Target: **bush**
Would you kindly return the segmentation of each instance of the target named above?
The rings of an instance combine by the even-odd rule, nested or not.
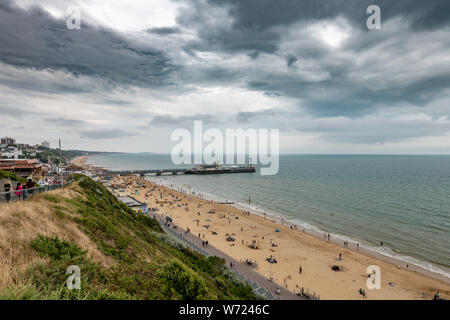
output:
[[[64,240],[61,241],[57,236],[51,237],[39,235],[35,239],[31,241],[31,247],[38,252],[43,256],[47,256],[54,260],[73,259],[85,255],[87,251],[84,251],[79,247],[75,244],[70,243]]]
[[[181,295],[181,298],[185,300],[200,299],[205,296],[207,292],[206,287],[204,282],[197,273],[183,265],[177,261],[173,260],[172,262],[165,266],[161,273],[161,277],[168,282],[169,286],[173,288],[177,293]]]
[[[0,170],[0,179],[7,179],[15,181],[22,183],[26,183],[27,181],[28,180],[22,177],[18,176],[14,173],[2,170]]]

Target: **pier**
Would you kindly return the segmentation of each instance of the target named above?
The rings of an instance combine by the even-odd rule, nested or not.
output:
[[[104,175],[129,175],[136,174],[142,176],[152,174],[159,175],[166,174],[170,174],[174,175],[182,173],[185,173],[191,169],[149,169],[147,170],[132,170],[112,171],[106,171],[105,170]]]
[[[137,170],[111,171],[105,171],[103,175],[130,175],[134,174],[142,176],[152,174],[156,175],[169,174],[173,175],[182,174],[216,174],[239,173],[247,173],[256,172],[255,166],[224,166],[216,164],[211,165],[199,165],[194,168],[190,169],[182,169],[178,168],[168,169],[159,169]]]

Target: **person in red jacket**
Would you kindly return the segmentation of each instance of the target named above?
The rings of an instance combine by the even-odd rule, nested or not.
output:
[[[15,194],[18,200],[21,200],[23,193],[23,188],[21,184],[19,183],[18,183],[15,188],[14,190],[16,191]]]

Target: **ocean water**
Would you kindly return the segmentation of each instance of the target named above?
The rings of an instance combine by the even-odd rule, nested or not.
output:
[[[450,277],[450,156],[332,155],[280,155],[280,172],[273,176],[262,176],[258,173],[248,173],[217,175],[183,175],[154,177],[150,179],[163,184],[177,186],[187,190],[199,192],[207,198],[236,201],[240,207],[250,209],[255,212],[270,214],[307,228],[330,233],[335,237],[361,243],[362,246],[386,255],[398,258]],[[171,168],[178,167],[171,163],[170,155],[140,154],[116,154],[90,157],[88,163],[115,170],[136,169]],[[382,240],[384,247],[379,247]],[[250,195],[251,202],[247,203]]]

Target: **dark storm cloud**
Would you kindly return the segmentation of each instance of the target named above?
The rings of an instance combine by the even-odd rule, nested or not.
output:
[[[68,127],[72,128],[73,127],[78,127],[86,124],[86,122],[81,120],[75,119],[70,119],[64,118],[58,117],[60,118],[46,118],[45,120],[50,124],[57,126]]]
[[[289,67],[298,61],[298,59],[295,55],[289,54],[286,58],[286,63],[288,67]]]
[[[177,68],[163,51],[149,46],[140,46],[132,43],[121,35],[109,29],[82,24],[81,30],[67,30],[65,20],[57,20],[41,9],[36,7],[27,11],[14,7],[8,2],[3,2],[0,8],[0,61],[17,67],[38,69],[65,70],[76,76],[81,75],[97,76],[121,84],[145,86],[160,86],[168,83],[172,72]],[[71,90],[62,85],[59,90]]]
[[[398,113],[421,112],[434,117],[433,111],[426,110],[433,101],[446,101],[450,80],[449,58],[450,54],[450,1],[334,0],[178,0],[185,4],[178,12],[175,26],[144,29],[132,37],[110,29],[82,24],[82,30],[67,30],[65,21],[56,19],[40,8],[20,9],[5,1],[0,2],[0,62],[9,69],[0,71],[0,85],[26,93],[28,99],[43,92],[52,95],[74,95],[78,101],[105,105],[113,111],[127,106],[126,118],[153,116],[152,101],[142,111],[141,88],[158,88],[150,94],[162,100],[182,101],[179,97],[188,91],[195,91],[198,87],[230,90],[232,96],[238,90],[258,92],[265,95],[260,111],[248,111],[252,101],[242,101],[242,112],[220,116],[214,103],[197,114],[185,116],[184,106],[177,105],[165,115],[154,116],[147,126],[145,117],[135,128],[186,126],[197,120],[219,125],[239,122],[242,126],[266,127],[278,126],[282,130],[296,130],[320,135],[330,141],[361,143],[376,143],[442,134],[449,130],[448,125],[425,120],[392,120],[368,116],[382,113],[385,109],[402,108]],[[51,116],[46,114],[40,117],[56,126],[82,127],[81,135],[93,139],[119,138],[136,134],[116,128],[116,124],[106,124],[106,129],[90,128],[88,122],[73,120],[73,113]],[[320,23],[330,24],[335,22],[348,38],[339,46],[330,45],[307,27]],[[370,31],[366,29],[367,7],[373,4],[380,5],[383,30]],[[0,114],[18,117],[25,113],[33,115],[31,108],[14,107],[14,102],[0,104]],[[279,103],[296,110],[290,112],[276,111]],[[23,72],[12,73],[10,69],[29,70],[32,77]],[[445,115],[448,110],[441,106],[439,115]],[[190,107],[197,103],[195,99],[185,103]],[[123,85],[140,87],[127,89],[124,94]],[[167,95],[167,87],[176,88]],[[93,111],[93,118],[101,118]]]
[[[199,31],[200,40],[194,41],[186,45],[193,50],[223,52],[228,54],[237,53],[245,53],[256,60],[262,53],[273,56],[282,55],[286,58],[286,71],[291,68],[301,70],[302,61],[308,61],[330,75],[321,81],[311,81],[300,76],[294,77],[287,72],[272,73],[251,69],[235,71],[225,71],[218,73],[218,77],[214,77],[217,68],[202,72],[204,79],[212,79],[232,82],[238,79],[246,79],[248,89],[302,99],[302,106],[315,116],[359,116],[372,112],[377,106],[394,104],[403,102],[425,106],[448,87],[450,70],[428,70],[426,66],[408,64],[406,59],[397,63],[399,73],[407,73],[415,69],[424,68],[421,78],[406,78],[394,83],[388,83],[380,88],[374,87],[362,80],[372,73],[381,73],[376,80],[385,81],[392,77],[387,66],[400,57],[412,56],[415,48],[410,46],[412,40],[407,40],[409,36],[446,27],[450,25],[450,2],[446,1],[427,2],[414,0],[406,1],[358,1],[338,0],[334,1],[298,0],[273,1],[269,0],[210,0],[208,1],[191,1],[192,5],[184,10],[178,17],[178,23],[185,26],[196,26]],[[300,29],[297,36],[301,38],[301,46],[293,53],[280,53],[282,40],[287,30],[304,27],[309,23],[337,18],[344,17],[359,34],[351,33],[347,44],[338,50],[334,50],[322,45],[317,38],[310,37]],[[409,24],[409,28],[393,27],[387,31],[369,31],[366,27],[367,7],[373,4],[380,5],[383,23],[395,18],[404,19]],[[361,66],[355,65],[355,58],[370,54],[371,50],[385,42],[387,49],[380,52],[385,58],[366,62]],[[212,8],[218,8],[227,13],[232,22],[214,23],[207,13]],[[450,44],[448,39],[442,38],[438,40],[442,45],[438,50],[449,50]],[[425,40],[431,45],[436,44],[422,34],[423,39],[414,39],[418,41]],[[370,70],[360,70],[367,66]],[[350,76],[357,73],[358,77]]]
[[[210,123],[216,123],[220,121],[214,116],[206,114],[196,114],[191,116],[179,116],[179,117],[168,115],[160,115],[156,116],[150,121],[149,125],[167,126],[178,125],[176,126],[184,125],[188,123],[192,125],[193,121],[202,121],[207,124]]]
[[[208,0],[208,3],[218,6],[228,6],[231,14],[235,19],[233,27],[241,31],[250,30],[264,30],[269,29],[275,26],[288,25],[298,21],[307,21],[333,18],[339,15],[345,17],[356,25],[360,25],[361,29],[365,29],[367,16],[366,10],[369,5],[377,5],[381,8],[383,17],[387,19],[400,15],[409,18],[413,20],[413,26],[418,29],[448,26],[450,22],[448,14],[450,10],[450,2],[446,0],[427,1],[417,0],[405,0],[401,1],[381,0],[360,0],[356,1],[342,0],[335,0],[331,1],[325,0],[282,0],[278,1],[264,0]]]
[[[367,32],[366,23],[368,15],[366,11],[368,6],[374,4],[381,7],[383,21],[397,16],[401,16],[412,20],[412,26],[416,29],[431,29],[449,25],[450,2],[446,0],[429,1],[413,0],[398,1],[384,0],[360,0],[356,1],[342,0],[283,0],[279,1],[267,0],[215,0],[203,1],[191,0],[191,6],[184,9],[178,17],[177,22],[188,27],[207,24],[208,14],[204,14],[209,10],[209,5],[221,8],[227,11],[233,19],[232,27],[228,29],[217,26],[199,29],[202,42],[194,42],[190,45],[196,49],[213,48],[219,48],[226,51],[243,51],[254,57],[262,53],[273,53],[277,51],[279,42],[282,35],[274,30],[275,27],[286,26],[299,22],[310,22],[316,20],[330,19],[340,16],[344,17],[359,29]]]
[[[93,129],[81,131],[80,134],[84,137],[92,139],[106,139],[121,138],[133,136],[135,136],[138,134],[119,129],[110,128],[106,129]]]
[[[30,114],[27,111],[17,107],[9,106],[0,106],[0,114],[2,117],[5,116],[9,116],[15,118],[21,118],[25,116]]]
[[[277,115],[281,113],[279,110],[269,109],[270,110],[266,110],[254,112],[240,112],[235,115],[236,120],[241,123],[247,123],[253,121],[257,121],[258,119],[265,118],[272,118]]]
[[[17,102],[17,99],[5,96],[1,96],[0,101],[0,119],[5,119],[3,118],[7,116],[12,117],[18,119],[27,119],[33,116],[37,116],[41,114],[40,110],[33,106],[27,106]],[[3,122],[3,126],[7,123]]]
[[[158,28],[152,28],[147,30],[147,32],[155,34],[162,36],[170,35],[174,34],[178,34],[181,32],[179,28],[175,27],[162,27]]]
[[[359,119],[339,118],[329,118],[301,120],[297,122],[297,129],[303,132],[315,133],[320,135],[325,140],[335,142],[339,142],[361,144],[372,144],[394,142],[429,136],[442,136],[450,130],[450,122],[444,122],[434,121],[425,118],[419,119],[386,118],[386,116],[378,115]]]

